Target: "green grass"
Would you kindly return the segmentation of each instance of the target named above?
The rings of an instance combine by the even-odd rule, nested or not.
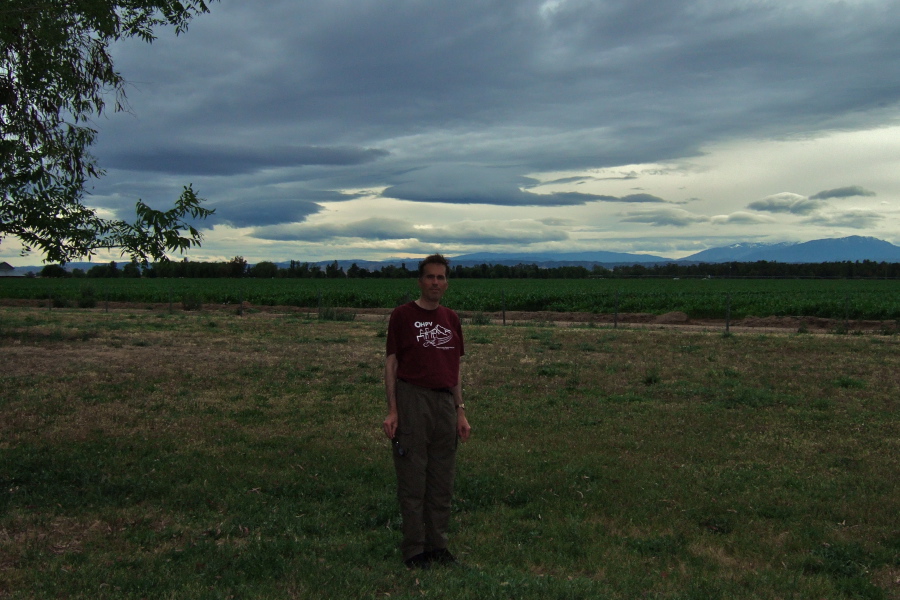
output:
[[[484,325],[489,318],[499,318],[502,311],[535,311],[582,312],[591,314],[684,312],[692,318],[743,318],[749,316],[807,316],[842,320],[863,319],[890,321],[884,325],[885,334],[895,334],[900,316],[900,285],[897,280],[697,279],[568,279],[554,280],[524,279],[453,279],[444,303],[458,310],[470,312],[472,324]],[[30,299],[61,307],[75,307],[87,302],[105,308],[110,301],[162,305],[185,310],[199,310],[208,305],[232,305],[236,309],[241,300],[253,306],[292,306],[327,312],[330,307],[361,308],[391,308],[418,295],[414,279],[85,279],[7,278],[0,287],[0,298]]]
[[[417,573],[404,570],[397,549],[399,520],[388,444],[379,431],[385,408],[381,383],[384,323],[314,320],[268,315],[113,313],[73,310],[0,309],[0,390],[0,598],[309,598],[900,598],[900,424],[900,350],[896,336],[722,335],[710,333],[469,325],[463,387],[474,437],[460,451],[451,545],[463,565]]]

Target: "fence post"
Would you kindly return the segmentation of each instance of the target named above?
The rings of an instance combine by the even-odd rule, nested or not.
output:
[[[614,329],[617,329],[618,322],[619,304],[619,290],[617,290],[615,296],[614,319]]]
[[[502,323],[505,327],[506,323],[506,311],[505,294],[505,290],[501,290],[501,297],[502,319]]]
[[[239,307],[238,314],[241,318],[243,316],[243,312],[244,294],[242,289],[239,294]]]
[[[730,326],[731,308],[730,304],[731,300],[731,294],[727,292],[726,297],[726,314],[725,333],[728,334],[730,333]]]
[[[849,316],[850,308],[849,294],[845,294],[845,319],[844,326],[845,332],[849,332],[850,329],[849,324]]]

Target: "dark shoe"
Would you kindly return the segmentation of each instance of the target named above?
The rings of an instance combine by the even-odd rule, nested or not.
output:
[[[404,563],[409,569],[426,569],[430,567],[431,561],[427,553],[421,553],[403,561]]]
[[[456,559],[452,553],[445,548],[432,550],[428,554],[428,559],[432,562],[443,564],[451,564],[456,562]]]

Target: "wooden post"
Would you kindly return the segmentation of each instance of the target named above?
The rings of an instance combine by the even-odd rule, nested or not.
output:
[[[726,325],[725,330],[726,334],[730,334],[730,326],[731,306],[730,308],[731,295],[729,292],[726,296]]]
[[[844,328],[846,333],[849,333],[850,328],[849,324],[850,302],[848,293],[845,297],[845,317]]]
[[[619,290],[617,290],[615,296],[614,319],[614,329],[617,329],[618,322],[619,304]]]

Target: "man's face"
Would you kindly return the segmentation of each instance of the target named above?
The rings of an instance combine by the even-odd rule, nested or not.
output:
[[[446,269],[444,265],[430,263],[425,265],[423,274],[418,281],[422,296],[425,299],[432,302],[439,302],[446,291],[448,287],[448,280],[446,274]]]

